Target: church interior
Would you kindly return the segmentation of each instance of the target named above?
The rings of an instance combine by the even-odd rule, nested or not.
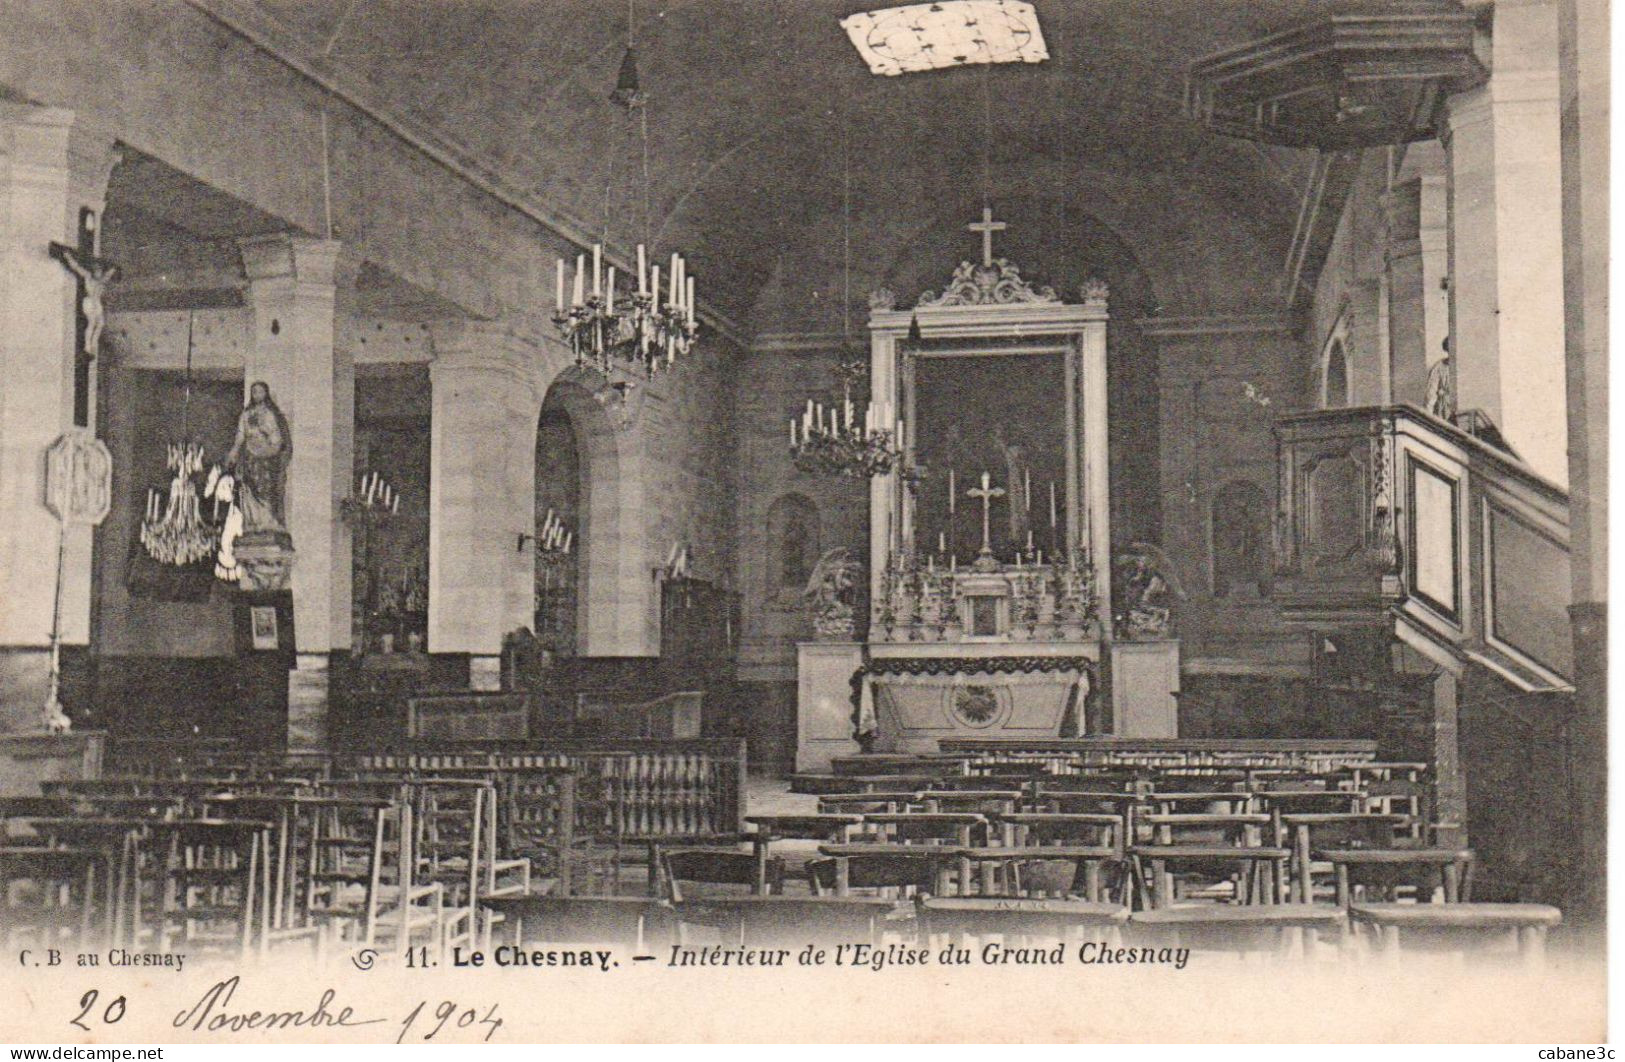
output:
[[[849,0],[17,0],[0,41],[0,843],[6,934],[234,954],[504,940],[633,939],[1036,935],[1343,959],[1434,942],[1488,954],[1601,945],[1606,842],[1608,38],[1606,4],[1586,0],[954,0],[870,10]]]

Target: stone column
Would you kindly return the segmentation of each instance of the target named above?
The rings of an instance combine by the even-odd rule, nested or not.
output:
[[[253,316],[253,340],[245,363],[245,394],[254,381],[264,381],[289,422],[293,447],[286,492],[286,518],[296,556],[292,576],[297,667],[289,675],[288,740],[289,748],[321,747],[326,741],[329,652],[350,646],[351,553],[348,527],[340,517],[340,501],[350,492],[354,431],[354,361],[334,349],[334,308],[340,246],[336,241],[281,235],[240,239],[239,244],[250,283],[249,300]]]
[[[100,219],[114,155],[111,134],[88,127],[70,111],[0,102],[0,381],[0,550],[0,732],[37,730],[47,695],[50,639],[56,602],[59,525],[43,504],[44,451],[73,421],[76,330],[75,277],[48,254],[50,242],[77,243],[79,209],[89,207]],[[62,539],[61,639],[67,646],[89,643],[93,529],[76,526]],[[89,426],[96,426],[94,367],[91,369]]]
[[[1564,323],[1552,300],[1563,288],[1556,0],[1499,0],[1494,9],[1493,76],[1487,85],[1449,99],[1446,145],[1448,159],[1453,345],[1458,409],[1485,411],[1532,469],[1562,485],[1568,481],[1565,395],[1562,375],[1551,370],[1553,355],[1564,347]]]
[[[1610,135],[1609,10],[1600,0],[1562,0],[1560,12],[1561,139],[1564,254],[1564,307],[1567,375],[1572,595],[1577,710],[1571,736],[1575,755],[1570,806],[1575,809],[1579,848],[1575,893],[1568,903],[1574,921],[1597,931],[1594,940],[1601,943],[1606,907],[1608,762],[1607,758],[1608,407],[1609,163]]]
[[[534,599],[535,467],[536,432],[542,401],[553,379],[568,365],[568,355],[557,342],[528,339],[504,324],[453,321],[433,331],[435,357],[429,369],[432,389],[428,650],[435,653],[467,653],[470,657],[470,685],[477,690],[498,688],[501,640],[508,631],[533,624]]]

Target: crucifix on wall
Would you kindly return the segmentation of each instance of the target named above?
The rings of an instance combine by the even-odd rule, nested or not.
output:
[[[119,269],[115,264],[100,257],[100,218],[96,211],[87,207],[80,210],[76,245],[72,246],[52,241],[48,253],[76,277],[76,311],[74,397],[74,424],[81,427],[88,426],[90,379],[90,365],[99,352],[99,343],[105,327],[105,297],[107,285],[118,279]]]

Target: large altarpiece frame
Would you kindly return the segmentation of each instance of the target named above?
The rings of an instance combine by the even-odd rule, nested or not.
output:
[[[871,481],[871,598],[879,602],[887,568],[904,562],[999,570],[1037,563],[1066,564],[1075,556],[1091,569],[1094,593],[1104,616],[1110,597],[1110,525],[1106,360],[1107,288],[1099,282],[1084,284],[1079,303],[1062,303],[1050,290],[1029,288],[1007,261],[962,266],[943,294],[926,293],[912,309],[897,309],[889,293],[875,293],[870,320],[872,400],[891,404],[904,424],[905,468],[919,469],[916,478],[894,471]],[[989,499],[989,558],[982,552],[982,501],[966,492],[980,486],[982,472],[1003,495]],[[951,468],[955,500],[951,514],[947,503]],[[1051,521],[1050,484],[1055,484],[1055,512]]]

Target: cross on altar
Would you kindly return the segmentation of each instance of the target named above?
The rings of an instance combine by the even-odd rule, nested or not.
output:
[[[993,220],[993,213],[990,206],[984,206],[981,222],[974,222],[967,226],[967,230],[981,235],[983,246],[983,260],[984,266],[992,266],[994,261],[992,246],[993,234],[1007,228],[1007,223]]]
[[[983,471],[981,478],[981,487],[967,490],[967,496],[980,499],[982,503],[982,520],[983,542],[980,550],[981,554],[991,556],[990,533],[990,507],[992,499],[1004,496],[1006,492],[1003,488],[990,486],[990,475]]]

